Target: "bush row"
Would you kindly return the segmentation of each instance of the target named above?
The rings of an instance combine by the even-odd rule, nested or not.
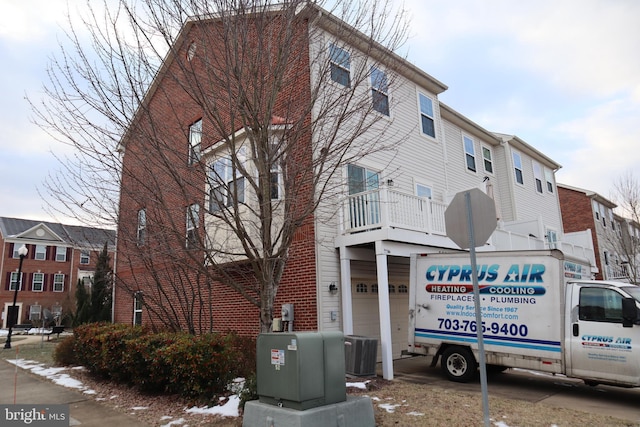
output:
[[[77,364],[84,366],[92,373],[102,378],[128,384],[149,392],[175,393],[187,398],[208,401],[224,393],[228,384],[236,377],[251,378],[255,371],[255,340],[232,333],[192,335],[185,333],[153,333],[148,328],[118,324],[96,323],[78,326],[74,330],[74,335],[57,346],[54,356],[57,363],[66,365]]]

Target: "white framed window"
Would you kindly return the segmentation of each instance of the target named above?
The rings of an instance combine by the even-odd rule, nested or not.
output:
[[[516,182],[519,184],[524,185],[523,172],[521,154],[514,150],[512,152],[512,156],[515,178]]]
[[[142,325],[142,321],[143,299],[143,292],[135,292],[134,296],[133,325]]]
[[[337,46],[333,43],[329,44],[330,69],[331,79],[336,82],[346,87],[350,87],[350,54],[345,50]]]
[[[435,138],[435,120],[433,104],[433,100],[429,97],[421,93],[418,94],[419,102],[420,116],[421,126],[421,130],[422,134]]]
[[[230,207],[234,205],[234,197],[237,197],[237,204],[244,203],[245,195],[245,180],[236,167],[234,168],[231,158],[227,157],[223,157],[214,161],[209,167],[209,212],[213,213],[221,211],[226,207]],[[238,155],[238,161],[244,162],[244,149]],[[274,178],[272,174],[272,184]]]
[[[35,248],[35,259],[38,260],[45,260],[46,258],[46,246],[44,245],[36,245]]]
[[[356,293],[366,293],[368,292],[368,288],[367,284],[362,283],[358,283],[356,286]]]
[[[537,193],[542,194],[543,192],[542,172],[542,168],[540,164],[536,161],[532,161],[532,164],[535,184],[535,188]]]
[[[185,244],[187,248],[193,248],[197,247],[198,239],[197,231],[199,226],[199,215],[200,207],[198,203],[190,205],[187,209],[186,216],[186,240]]]
[[[272,143],[271,148],[273,152],[273,156],[275,156],[276,160],[271,162],[270,177],[270,196],[272,200],[277,200],[281,199],[283,195],[282,180],[282,169],[279,154],[277,151],[277,145]]]
[[[15,272],[11,272],[10,278],[9,291],[15,291],[17,287],[18,291],[22,291],[22,279],[25,273],[21,272],[19,277],[17,271]]]
[[[90,263],[90,251],[86,250],[82,250],[80,254],[80,264],[81,264],[85,265]]]
[[[475,148],[473,139],[463,134],[463,141],[465,156],[466,168],[470,171],[476,173],[476,161]]]
[[[60,273],[56,273],[58,274],[54,274],[53,291],[56,292],[62,292],[64,291],[64,287],[65,275]]]
[[[29,320],[34,321],[39,321],[41,318],[41,313],[42,309],[41,305],[31,305],[30,308],[29,316]]]
[[[419,183],[415,183],[415,190],[416,196],[429,199],[432,199],[433,193],[432,187],[429,186],[424,184]]]
[[[189,126],[189,143],[188,164],[192,165],[200,160],[201,152],[202,126],[202,119],[200,119],[195,122]]]
[[[19,250],[22,245],[15,243],[13,249],[13,253],[12,257],[15,259],[20,259]],[[29,247],[27,246],[26,246],[27,248]],[[28,256],[28,253],[27,254]]]
[[[375,67],[371,67],[371,75],[370,75],[372,95],[372,101],[373,109],[378,112],[387,116],[390,116],[389,106],[388,83],[387,76],[385,72]]]
[[[67,253],[67,247],[57,246],[56,249],[56,255],[55,260],[58,262],[64,262],[66,261]]]
[[[551,229],[547,229],[545,237],[548,245],[549,249],[557,249],[558,247],[558,234],[556,230]]]
[[[553,173],[551,169],[545,168],[544,173],[545,173],[546,187],[548,192],[550,193],[554,193],[554,184]]]
[[[44,288],[44,273],[38,272],[37,273],[33,273],[32,284],[32,291],[37,292],[42,292]]]
[[[493,159],[492,152],[491,148],[488,147],[483,145],[482,148],[482,153],[484,170],[486,173],[493,174]]]
[[[592,200],[592,204],[596,221],[600,221],[600,209],[598,201]]]
[[[146,210],[147,209],[143,208],[138,211],[137,218],[137,233],[136,237],[137,245],[140,246],[144,245],[146,241],[146,229],[147,225]]]

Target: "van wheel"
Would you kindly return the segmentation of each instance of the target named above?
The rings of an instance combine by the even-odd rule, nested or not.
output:
[[[594,387],[600,384],[596,381],[590,380],[584,380],[584,382],[587,386]]]
[[[455,382],[468,382],[475,378],[478,366],[473,354],[468,348],[453,346],[454,347],[449,347],[443,352],[441,360],[441,367],[448,379]]]

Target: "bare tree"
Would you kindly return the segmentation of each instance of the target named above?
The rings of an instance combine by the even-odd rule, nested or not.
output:
[[[624,265],[625,273],[629,278],[632,283],[640,283],[640,183],[636,177],[631,171],[627,171],[620,176],[613,184],[613,189],[612,200],[618,205],[616,219],[616,227],[609,227],[606,239],[609,244],[620,259],[616,260],[621,264]]]
[[[80,26],[73,22],[58,56],[53,59],[43,103],[32,102],[38,124],[75,149],[73,157],[60,159],[61,173],[48,180],[47,191],[72,213],[95,222],[118,223],[117,286],[130,294],[141,292],[152,319],[174,329],[186,329],[195,333],[215,328],[211,321],[216,302],[212,287],[220,283],[238,293],[258,309],[260,330],[269,331],[272,322],[274,302],[292,252],[303,250],[300,235],[312,229],[320,200],[345,191],[341,175],[346,165],[372,153],[393,150],[405,135],[387,134],[387,88],[395,82],[401,57],[396,54],[407,36],[404,16],[384,2],[336,1],[328,14],[321,1],[287,0],[276,3],[266,0],[122,0],[115,5],[107,1],[101,9],[91,9]]]

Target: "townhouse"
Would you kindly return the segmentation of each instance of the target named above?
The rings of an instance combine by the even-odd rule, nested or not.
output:
[[[309,97],[312,88],[321,88],[315,99],[325,102],[346,86],[360,85],[379,123],[366,131],[370,141],[396,135],[399,142],[388,149],[371,149],[369,154],[345,161],[326,185],[337,190],[325,195],[295,234],[275,304],[293,309],[292,330],[332,330],[378,338],[384,378],[393,379],[393,359],[401,356],[407,345],[409,254],[447,252],[460,250],[446,235],[444,213],[455,193],[477,187],[495,200],[498,227],[482,250],[556,249],[588,260],[596,270],[591,233],[582,229],[564,230],[555,175],[560,165],[517,136],[490,132],[438,99],[448,86],[381,46],[366,51],[366,36],[351,28],[315,5],[306,5],[300,15],[305,27],[307,57],[324,58],[331,77],[324,81],[318,64],[297,70],[297,99]],[[216,42],[208,39],[207,52],[197,53],[203,26],[217,24],[214,20],[188,20],[140,108],[150,117],[136,117],[130,129],[140,129],[155,114],[163,119],[167,162],[154,160],[148,149],[143,158],[146,140],[131,130],[122,140],[124,170],[136,172],[123,175],[118,233],[118,284],[114,299],[115,321],[131,323],[155,323],[158,316],[170,316],[185,309],[185,293],[209,328],[219,330],[231,329],[250,334],[258,333],[258,312],[241,294],[197,273],[205,256],[188,251],[189,242],[201,232],[218,260],[227,255],[230,266],[242,258],[233,238],[214,214],[221,208],[215,197],[219,190],[202,174],[188,167],[194,158],[206,165],[206,170],[222,170],[229,160],[224,134],[205,140],[208,117],[182,82],[199,74],[197,69],[187,76],[183,62],[214,52]],[[248,205],[254,196],[233,172],[228,174],[227,189],[233,184],[235,198],[242,196]],[[160,293],[172,312],[145,301],[145,294]],[[313,132],[299,143],[312,147],[323,136]],[[242,141],[246,130],[229,126],[227,133]],[[358,117],[347,117],[342,127],[356,126]],[[251,168],[249,159],[236,158],[243,170]],[[357,70],[367,70],[370,79],[356,78]],[[168,192],[178,178],[183,184],[179,191]],[[273,116],[274,128],[284,122]],[[168,224],[182,224],[176,233]],[[312,120],[319,109],[309,111]],[[324,153],[312,152],[307,155],[317,157]],[[180,111],[168,109],[179,104]],[[285,200],[288,194],[275,194]],[[272,175],[277,182],[279,170]]]
[[[616,214],[614,210],[617,206],[614,202],[593,191],[588,190],[563,184],[558,184],[559,197],[565,231],[587,230],[591,233],[596,259],[597,271],[594,277],[599,280],[618,280],[634,282],[638,274],[629,269],[637,270],[638,262],[637,244],[639,233],[637,224]]]
[[[2,309],[2,328],[7,328],[11,320],[18,324],[42,325],[42,319],[61,321],[70,313],[75,311],[75,298],[76,284],[80,280],[90,287],[98,256],[106,243],[112,261],[115,249],[115,232],[112,230],[16,218],[0,217],[0,244],[2,248],[0,264],[0,276],[2,283],[0,290],[0,305]],[[18,274],[20,257],[19,250],[24,245],[28,251],[23,260],[21,275]],[[12,309],[16,289],[18,289],[16,309]]]

